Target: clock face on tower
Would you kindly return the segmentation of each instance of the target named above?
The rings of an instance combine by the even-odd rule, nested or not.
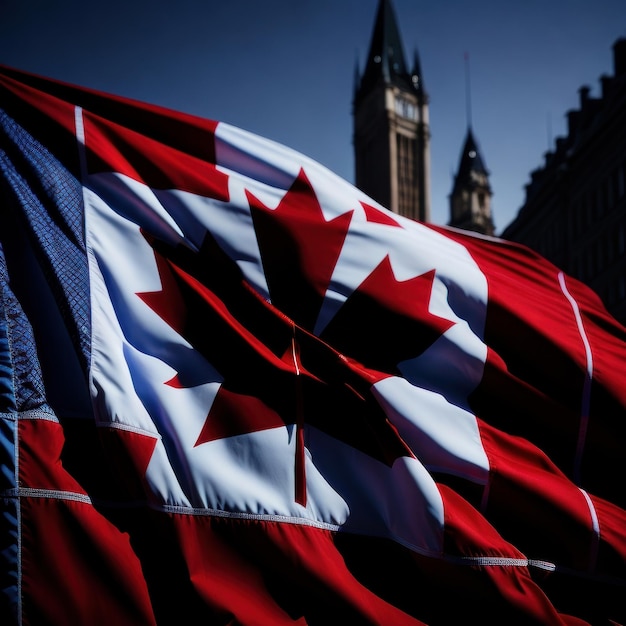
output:
[[[412,121],[418,121],[418,115],[417,106],[413,103],[406,99],[396,95],[395,102],[395,110],[396,114],[403,118],[408,119]]]

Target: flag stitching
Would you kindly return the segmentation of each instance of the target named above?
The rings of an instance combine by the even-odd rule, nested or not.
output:
[[[0,417],[16,421],[21,420],[43,420],[58,423],[58,419],[54,413],[43,408],[39,409],[31,409],[14,414],[9,413],[5,414],[0,414]]]
[[[9,491],[13,492],[13,496],[24,497],[47,498],[81,502],[87,504],[92,504],[91,498],[87,495],[74,492],[59,490],[51,490],[36,488],[19,487],[19,488]]]
[[[581,488],[580,490],[584,497],[588,506],[591,518],[593,533],[590,550],[589,569],[590,571],[594,571],[597,561],[600,537],[600,528],[596,510],[590,497],[586,491]]]
[[[593,358],[590,345],[584,327],[578,304],[569,291],[565,281],[565,277],[563,272],[559,272],[558,278],[561,289],[571,306],[575,317],[578,331],[585,350],[586,364],[585,377],[583,386],[581,408],[581,418],[574,467],[574,480],[579,486],[580,482],[581,465],[588,425],[591,389],[591,384],[593,376]]]
[[[160,433],[143,429],[139,427],[119,422],[100,422],[96,424],[96,428],[108,428],[130,432],[141,435],[147,436],[158,440],[162,439],[162,435]]]

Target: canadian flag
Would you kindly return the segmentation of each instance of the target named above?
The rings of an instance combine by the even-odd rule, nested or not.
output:
[[[173,623],[197,618],[216,624],[448,624],[462,621],[501,624],[593,624],[625,621],[626,494],[619,478],[625,440],[625,330],[606,314],[595,294],[527,249],[502,241],[410,221],[390,212],[318,164],[296,152],[233,127],[5,69],[0,75],[4,230],[2,234],[6,371],[6,439],[5,498],[9,504],[6,603],[18,623]],[[53,345],[68,334],[81,375],[55,376],[45,373],[65,362]],[[53,329],[32,304],[41,274],[60,321]],[[32,368],[19,366],[16,318],[37,347]],[[19,398],[33,376],[41,378],[41,401],[35,410]],[[91,399],[78,417],[65,399],[75,391]],[[33,261],[19,264],[22,237]]]

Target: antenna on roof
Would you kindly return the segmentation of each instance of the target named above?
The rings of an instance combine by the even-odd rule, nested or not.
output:
[[[466,98],[466,111],[467,123],[468,129],[472,127],[471,95],[470,80],[469,53],[465,51],[464,55],[465,67],[465,76]]]

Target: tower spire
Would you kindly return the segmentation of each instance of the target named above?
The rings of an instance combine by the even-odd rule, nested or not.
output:
[[[413,55],[413,66],[411,74],[411,79],[414,87],[417,91],[419,97],[425,100],[428,98],[427,93],[425,89],[424,82],[419,55],[417,50],[415,47]]]
[[[491,210],[492,191],[489,182],[489,172],[486,167],[470,126],[468,125],[467,133],[450,197],[450,226],[490,235],[494,235],[494,227]]]
[[[428,101],[423,85],[419,57],[414,54],[413,67],[409,72],[395,14],[390,0],[379,0],[378,8],[364,70],[354,94],[353,107],[354,122],[355,182],[360,189],[391,210],[410,218],[426,222],[430,221],[430,141]]]
[[[395,84],[402,87],[409,88],[413,85],[411,74],[408,70],[401,38],[394,10],[390,0],[380,0],[365,67],[361,81],[361,93],[369,92],[381,79],[384,84]]]
[[[467,128],[470,129],[472,128],[472,119],[471,96],[470,73],[469,52],[464,52],[465,80],[466,102],[466,116]]]

